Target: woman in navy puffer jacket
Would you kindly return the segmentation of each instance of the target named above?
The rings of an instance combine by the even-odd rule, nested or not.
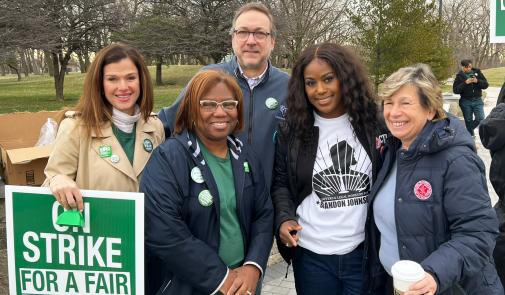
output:
[[[468,294],[505,294],[493,264],[492,254],[498,229],[497,218],[492,208],[487,190],[484,164],[475,152],[475,144],[463,125],[458,119],[445,113],[442,107],[442,97],[438,82],[427,65],[417,65],[398,70],[387,79],[380,95],[384,108],[384,117],[391,134],[384,147],[384,163],[370,194],[366,244],[367,252],[376,251],[383,266],[390,275],[392,265],[399,260],[411,260],[420,263],[426,273],[424,279],[412,285],[406,295],[427,294],[441,294],[446,295],[459,294],[463,290]],[[367,261],[369,265],[375,262]]]

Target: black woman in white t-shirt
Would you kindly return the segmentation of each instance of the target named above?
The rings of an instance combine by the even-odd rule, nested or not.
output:
[[[279,251],[287,263],[293,265],[297,294],[331,294],[340,295],[383,294],[383,284],[371,286],[363,280],[364,227],[367,216],[367,200],[371,185],[381,165],[381,153],[386,136],[384,125],[378,116],[379,110],[368,76],[359,58],[351,50],[336,44],[324,43],[309,47],[302,52],[294,66],[289,84],[286,119],[280,126],[276,144],[274,175],[271,192],[275,210],[275,230]],[[385,276],[380,263],[370,264],[376,268],[377,277]]]

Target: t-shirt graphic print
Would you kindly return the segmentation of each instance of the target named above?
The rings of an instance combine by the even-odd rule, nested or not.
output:
[[[372,166],[371,161],[365,149],[357,137],[347,114],[334,118],[323,118],[314,112],[315,124],[319,131],[317,152],[313,167],[306,167],[313,170],[311,180],[313,190],[302,202],[296,210],[298,221],[302,228],[299,232],[299,246],[319,254],[330,255],[340,255],[347,254],[358,246],[364,239],[364,228],[367,211],[367,200],[372,182]]]
[[[319,204],[321,208],[328,209],[344,206],[351,206],[363,204],[367,202],[366,198],[370,189],[370,180],[368,175],[352,168],[358,163],[356,159],[360,157],[359,153],[365,153],[361,145],[359,151],[356,151],[344,140],[338,142],[329,149],[329,155],[321,155],[317,157],[314,166],[315,170],[328,166],[327,159],[331,159],[331,166],[321,171],[314,174],[312,179],[314,192],[318,196],[320,200]],[[370,169],[367,167],[364,169],[360,169],[361,171]],[[320,148],[317,153],[323,153]]]

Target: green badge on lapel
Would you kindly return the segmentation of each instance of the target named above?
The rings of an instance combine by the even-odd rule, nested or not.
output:
[[[209,190],[204,190],[199,193],[198,200],[201,205],[205,207],[211,206],[213,203],[213,198]]]
[[[249,165],[248,162],[244,162],[243,164],[244,168],[244,171],[247,173],[251,172],[250,171]]]
[[[153,145],[151,140],[149,139],[144,139],[143,143],[143,147],[146,152],[151,153],[153,149]]]
[[[112,154],[112,150],[111,146],[108,145],[104,145],[99,147],[99,156],[102,158],[106,158],[111,157]]]
[[[270,97],[266,99],[265,104],[268,109],[273,110],[277,108],[279,104],[277,100],[278,99],[272,98],[274,97]]]

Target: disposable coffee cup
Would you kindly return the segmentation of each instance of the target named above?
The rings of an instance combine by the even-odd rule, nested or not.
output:
[[[425,272],[421,265],[413,261],[407,260],[400,260],[393,265],[391,271],[393,277],[394,295],[403,295],[409,288],[413,284],[425,278]]]

